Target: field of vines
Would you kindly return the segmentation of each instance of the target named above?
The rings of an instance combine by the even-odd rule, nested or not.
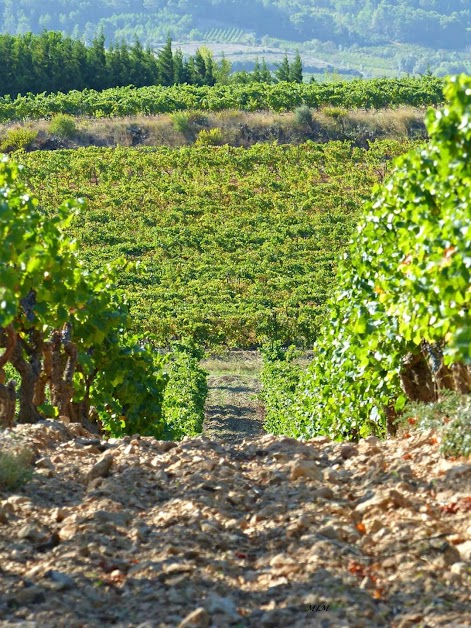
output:
[[[26,95],[15,98],[8,96],[0,98],[0,122],[45,118],[58,113],[64,113],[76,116],[104,117],[109,116],[150,115],[187,110],[216,111],[235,109],[246,111],[269,110],[278,112],[291,111],[303,104],[315,109],[325,106],[331,106],[349,109],[363,108],[368,109],[407,105],[415,107],[433,106],[443,102],[443,80],[430,76],[395,79],[380,79],[328,82],[307,84],[285,83],[272,84],[254,83],[247,85],[217,85],[213,87],[181,85],[170,87],[155,86],[139,88],[129,87],[108,89],[101,92],[89,90],[52,94]]]
[[[72,151],[38,152],[20,155],[26,181],[51,216],[63,197],[82,197],[87,205],[74,220],[68,232],[78,240],[81,258],[94,270],[119,257],[143,264],[134,271],[124,270],[119,280],[131,303],[134,328],[141,333],[154,333],[162,344],[187,335],[210,346],[254,347],[268,337],[303,346],[311,345],[316,336],[327,296],[331,290],[338,260],[351,235],[361,207],[376,182],[382,181],[389,171],[391,158],[407,151],[411,142],[384,141],[373,143],[368,151],[339,142],[318,145],[311,142],[298,146],[257,145],[249,149],[221,147],[114,149],[89,148]]]
[[[426,124],[430,140],[428,146],[412,150],[397,160],[393,174],[383,186],[376,188],[366,206],[347,255],[340,265],[335,290],[327,307],[328,313],[314,348],[314,360],[304,371],[290,361],[290,356],[274,343],[265,353],[266,361],[263,375],[268,427],[272,432],[303,438],[325,433],[336,438],[357,438],[373,432],[381,436],[396,432],[398,419],[408,403],[432,404],[443,401],[451,394],[459,395],[454,408],[444,411],[438,421],[422,425],[442,429],[442,451],[453,456],[471,454],[471,406],[468,399],[471,388],[471,173],[469,154],[471,150],[471,77],[462,76],[450,78],[446,87],[447,106],[440,110],[427,112]],[[419,421],[413,414],[411,425]]]

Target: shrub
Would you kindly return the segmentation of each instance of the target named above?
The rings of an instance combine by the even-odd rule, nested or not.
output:
[[[51,120],[49,127],[49,131],[53,134],[58,136],[64,139],[70,139],[75,136],[77,131],[75,119],[71,116],[66,114],[56,114]]]
[[[339,288],[331,301],[325,325],[314,348],[314,362],[301,376],[292,406],[293,422],[303,427],[299,436],[326,434],[336,438],[353,438],[373,433],[385,435],[396,415],[416,392],[408,385],[414,379],[421,392],[425,389],[423,378],[431,369],[422,368],[419,375],[410,368],[427,360],[426,347],[438,343],[442,346],[445,366],[460,362],[471,366],[471,227],[470,162],[468,156],[471,150],[471,77],[460,76],[451,78],[444,90],[448,105],[441,110],[430,110],[427,115],[427,129],[431,139],[428,147],[415,149],[397,160],[394,175],[384,186],[376,188],[354,240],[339,269]],[[450,431],[445,439],[445,451],[457,450],[457,428]]]
[[[211,129],[203,129],[199,132],[195,142],[195,146],[219,146],[223,144],[223,133],[220,128],[216,127]]]
[[[348,110],[340,107],[325,107],[322,111],[324,115],[337,121],[338,121],[348,116]]]
[[[37,138],[38,132],[35,130],[23,127],[16,127],[7,131],[0,145],[0,152],[4,152],[7,153],[19,150],[27,150]]]
[[[2,369],[5,363],[15,368],[21,381],[18,397],[18,421],[24,423],[36,422],[44,416],[66,416],[77,422],[87,422],[96,412],[103,426],[113,435],[138,432],[146,435],[161,436],[164,431],[161,408],[166,379],[163,370],[163,357],[156,352],[150,342],[129,332],[130,325],[129,308],[122,292],[117,286],[118,278],[127,265],[122,259],[94,271],[87,270],[78,258],[74,244],[63,233],[82,203],[67,201],[56,208],[55,215],[50,220],[20,180],[20,169],[5,156],[0,161],[0,185],[2,192],[2,210],[0,214],[0,314],[0,340],[5,349],[2,353]],[[12,419],[11,402],[0,404],[0,423],[9,425]]]
[[[296,124],[303,127],[307,126],[310,127],[313,121],[312,114],[312,110],[306,105],[302,105],[294,110]]]
[[[32,465],[33,455],[31,451],[27,449],[23,449],[17,453],[0,452],[0,489],[12,490],[17,489],[24,485],[32,477]]]
[[[189,113],[185,112],[176,112],[170,116],[170,117],[174,130],[183,134],[189,133],[191,129],[191,118]]]

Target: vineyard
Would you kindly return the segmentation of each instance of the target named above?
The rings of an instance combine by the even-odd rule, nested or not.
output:
[[[441,401],[453,391],[459,399],[446,420],[431,424],[444,430],[443,449],[448,455],[471,454],[469,394],[471,390],[470,252],[471,220],[470,170],[468,155],[471,148],[471,79],[463,75],[450,80],[445,91],[449,105],[441,111],[428,111],[427,126],[431,139],[428,147],[413,150],[396,161],[394,173],[386,185],[376,189],[339,269],[338,284],[329,305],[325,323],[314,346],[314,358],[307,370],[298,369],[275,342],[267,356],[264,377],[269,426],[272,431],[299,437],[311,437],[320,433],[342,438],[365,436],[373,432],[382,436],[396,431],[398,419],[408,403],[431,404]]]
[[[166,437],[200,432],[207,388],[199,366],[202,350],[263,348],[265,365],[262,374],[267,430],[302,438],[322,434],[345,438],[395,432],[397,419],[409,401],[438,402],[441,389],[462,393],[471,388],[468,364],[469,257],[468,251],[469,192],[462,182],[467,166],[459,160],[468,150],[469,80],[463,77],[447,83],[445,94],[451,106],[426,114],[431,146],[405,139],[373,141],[364,149],[345,141],[292,145],[256,144],[248,149],[197,143],[188,147],[82,148],[75,150],[17,152],[22,178],[38,199],[40,211],[23,186],[16,183],[17,171],[6,168],[6,194],[23,210],[27,235],[37,223],[45,241],[20,242],[5,229],[18,251],[3,271],[6,287],[13,292],[17,275],[25,282],[23,294],[3,299],[7,309],[0,339],[6,350],[2,364],[15,361],[30,395],[19,408],[19,418],[49,414],[72,416],[98,409],[101,422],[113,433],[133,428]],[[346,105],[345,83],[327,85],[286,85],[228,88],[226,94],[275,98],[267,107],[282,110],[310,94],[314,107],[326,101]],[[400,102],[412,91],[416,101],[439,100],[436,80],[426,76],[419,80],[350,82],[349,103],[361,97],[365,106],[379,106],[388,91]],[[173,93],[207,97],[205,107],[213,109],[211,97],[224,109],[221,88],[186,88]],[[14,354],[18,345],[41,362],[43,371],[32,388],[23,355]],[[311,348],[314,344],[314,360],[306,370],[293,362],[285,347]],[[51,259],[32,260],[43,245]],[[119,113],[119,101],[110,94],[111,114]],[[90,321],[81,311],[86,301],[93,304]],[[12,397],[1,381],[11,417]],[[61,357],[56,375],[52,367],[55,350]],[[101,343],[113,347],[113,352],[92,347]],[[84,201],[63,205],[63,199],[73,197]],[[123,371],[128,359],[131,376],[128,382]],[[56,277],[57,291],[51,291],[50,277]],[[141,406],[133,401],[140,389]],[[130,88],[121,93],[144,93]]]
[[[205,628],[470,626],[471,542],[471,128],[471,78],[469,72],[470,0],[326,0],[320,3],[306,0],[96,0],[0,0],[0,399],[0,626]],[[400,74],[406,77],[339,80],[338,70],[351,77]],[[186,47],[171,48],[174,37]]]
[[[86,206],[67,231],[79,241],[81,257],[94,270],[119,257],[143,264],[141,269],[123,271],[118,281],[131,303],[135,329],[154,334],[161,343],[187,335],[209,346],[252,347],[260,344],[266,336],[307,346],[315,339],[326,299],[332,287],[335,269],[358,217],[359,211],[373,184],[387,176],[390,160],[411,147],[408,141],[376,141],[368,151],[339,142],[320,145],[311,142],[298,146],[258,145],[248,149],[225,147],[193,147],[181,149],[82,149],[74,151],[36,152],[21,155],[25,177],[50,217],[61,198],[79,195],[85,199]]]
[[[246,111],[269,110],[279,112],[292,110],[304,104],[315,109],[325,106],[339,106],[347,109],[362,108],[366,109],[392,107],[402,105],[421,107],[436,105],[443,101],[443,80],[430,76],[415,78],[359,80],[304,84],[291,83],[236,85],[217,85],[213,87],[181,85],[171,87],[155,86],[139,88],[127,87],[109,89],[99,92],[93,90],[73,91],[65,93],[18,96],[15,100],[9,96],[0,98],[0,122],[45,118],[58,113],[64,113],[76,116],[90,116],[97,117],[168,113],[186,110],[215,111],[236,109]]]

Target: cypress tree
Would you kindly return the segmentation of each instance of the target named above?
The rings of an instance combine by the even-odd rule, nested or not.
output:
[[[189,81],[187,79],[184,64],[183,54],[181,49],[177,49],[174,54],[173,58],[174,72],[174,84],[182,84]]]
[[[194,83],[198,85],[204,85],[205,83],[206,67],[206,63],[204,58],[200,50],[198,49],[195,54],[194,59]]]
[[[185,82],[190,85],[196,84],[196,75],[195,68],[194,57],[189,57],[184,63],[184,72]]]
[[[287,54],[286,52],[280,65],[279,64],[275,74],[278,82],[289,82],[291,78],[290,73],[290,67]]]
[[[174,84],[174,63],[172,49],[172,40],[170,36],[168,36],[164,47],[158,54],[157,59],[159,75],[159,82],[165,86],[170,86]]]
[[[262,58],[262,63],[260,73],[261,82],[270,84],[271,82],[272,84],[272,77],[271,73],[268,68],[266,63],[265,58]]]
[[[291,82],[302,83],[303,81],[303,70],[302,61],[298,50],[295,57],[295,58],[291,65],[290,70],[290,78]]]
[[[105,51],[105,37],[102,31],[98,36],[93,39],[91,47],[87,49],[87,67],[85,79],[85,82],[88,88],[100,90],[104,89],[110,86],[110,80],[107,65],[107,55]]]
[[[216,63],[215,72],[216,83],[226,85],[230,82],[230,78],[232,67],[231,63],[225,56],[222,52],[222,56],[219,62]]]
[[[216,82],[214,74],[214,64],[213,60],[211,56],[210,56],[205,59],[205,67],[204,84],[210,86],[214,86]]]
[[[257,56],[252,73],[252,81],[255,82],[260,83],[261,81],[261,70],[259,60]]]

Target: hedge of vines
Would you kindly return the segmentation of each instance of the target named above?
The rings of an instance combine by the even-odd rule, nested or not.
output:
[[[77,256],[76,245],[64,235],[64,231],[81,206],[80,202],[66,201],[58,208],[54,217],[46,218],[36,199],[32,197],[20,179],[21,170],[4,156],[0,161],[0,345],[3,350],[0,355],[0,426],[9,427],[17,420],[21,423],[35,422],[48,417],[60,417],[67,422],[79,422],[91,428],[101,428],[114,435],[139,433],[160,437],[177,435],[165,421],[162,409],[165,400],[167,410],[182,403],[164,394],[169,378],[164,365],[169,358],[156,350],[151,337],[143,338],[131,333],[129,310],[124,294],[117,286],[118,276],[129,269],[128,263],[120,259],[93,272],[86,269]],[[6,371],[15,372],[17,376],[6,382]],[[179,424],[178,436],[185,433],[185,425]],[[195,411],[202,411],[200,398]],[[192,398],[184,402],[191,407]]]
[[[408,399],[434,402],[442,387],[465,393],[471,391],[471,281],[471,78],[462,75],[450,79],[445,87],[446,107],[427,114],[427,127],[431,140],[427,147],[413,150],[396,160],[395,172],[386,184],[376,188],[357,233],[338,273],[339,287],[330,302],[327,321],[315,346],[313,363],[300,376],[294,394],[286,384],[287,393],[282,403],[279,399],[280,382],[269,374],[275,368],[267,364],[265,368],[266,388],[265,395],[275,400],[271,408],[272,432],[282,432],[288,423],[291,436],[328,435],[339,438],[365,435],[369,433],[384,435]]]
[[[382,108],[403,105],[418,107],[434,105],[443,102],[443,80],[431,76],[391,79],[374,79],[305,84],[290,83],[266,84],[201,86],[179,85],[171,87],[155,86],[139,88],[129,87],[113,88],[102,91],[87,90],[62,93],[19,96],[13,99],[9,96],[0,98],[0,122],[46,118],[59,113],[66,113],[74,116],[113,117],[142,114],[147,115],[189,110],[217,111],[234,109],[247,111],[270,110],[279,112],[290,111],[302,105],[317,108],[325,106],[340,106],[346,108]]]

